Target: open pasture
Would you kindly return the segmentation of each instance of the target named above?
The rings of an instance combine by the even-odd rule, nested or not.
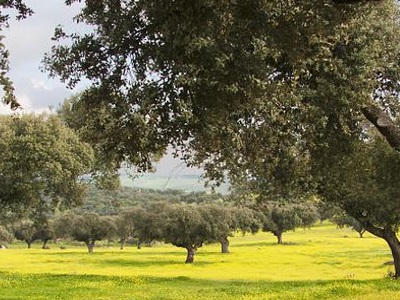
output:
[[[400,283],[387,277],[393,266],[385,264],[391,260],[390,252],[384,241],[367,234],[361,239],[358,234],[346,229],[337,229],[331,224],[284,234],[284,245],[277,245],[273,235],[266,233],[260,233],[256,235],[238,236],[231,238],[231,253],[222,255],[218,244],[206,245],[199,249],[193,265],[184,264],[186,250],[169,245],[159,244],[139,250],[130,246],[121,252],[117,244],[110,246],[102,245],[96,248],[94,255],[88,255],[85,247],[69,246],[62,250],[55,244],[51,244],[51,250],[41,250],[39,244],[34,245],[33,249],[24,249],[21,244],[13,245],[8,249],[0,252],[0,299],[81,299],[85,298],[98,299],[396,299],[400,298]]]

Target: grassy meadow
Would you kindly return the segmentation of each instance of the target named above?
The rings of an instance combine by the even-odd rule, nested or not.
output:
[[[390,252],[384,241],[367,234],[362,240],[357,233],[347,229],[337,229],[332,225],[324,225],[284,234],[284,245],[277,245],[274,237],[268,233],[260,233],[256,235],[238,236],[231,238],[230,254],[221,254],[219,244],[206,245],[199,249],[193,265],[184,264],[186,250],[169,245],[159,244],[139,250],[131,246],[121,251],[118,245],[99,245],[93,255],[88,255],[84,246],[65,245],[66,249],[60,249],[60,245],[50,244],[51,250],[41,250],[39,244],[35,244],[32,249],[25,249],[23,244],[11,245],[9,249],[0,252],[0,299],[80,299],[84,298],[101,299],[266,299],[400,299],[400,283],[387,277],[393,266],[385,264],[391,260]]]

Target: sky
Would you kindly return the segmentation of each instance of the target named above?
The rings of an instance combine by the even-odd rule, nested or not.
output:
[[[25,0],[26,4],[36,12],[31,16],[24,20],[20,21],[10,20],[10,27],[1,33],[6,36],[4,41],[10,52],[10,64],[11,70],[9,74],[16,90],[16,95],[23,108],[22,112],[28,113],[33,112],[37,113],[53,110],[59,106],[66,98],[84,88],[84,84],[79,85],[76,89],[72,91],[68,89],[57,79],[49,78],[48,74],[44,73],[40,70],[41,62],[45,53],[49,51],[52,45],[51,38],[57,25],[62,25],[67,32],[75,31],[84,29],[73,22],[73,18],[79,10],[79,5],[76,4],[71,7],[66,6],[63,0]],[[157,175],[166,176],[193,175],[199,175],[203,172],[198,169],[190,169],[185,167],[184,163],[168,154],[157,165]],[[7,107],[0,103],[0,113],[12,113]]]

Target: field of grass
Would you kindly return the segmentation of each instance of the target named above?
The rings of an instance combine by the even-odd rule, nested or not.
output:
[[[50,250],[41,250],[39,244],[34,245],[34,249],[24,249],[19,245],[13,245],[8,249],[0,252],[0,299],[173,299],[350,299],[400,299],[400,283],[387,277],[388,272],[392,270],[392,266],[385,264],[391,260],[390,252],[384,241],[365,234],[365,238],[360,239],[356,233],[345,229],[337,230],[332,224],[284,234],[285,245],[276,245],[274,237],[267,233],[231,238],[231,254],[220,254],[218,244],[206,245],[199,249],[193,265],[184,265],[185,250],[168,245],[161,244],[139,250],[129,246],[124,251],[119,250],[118,245],[96,247],[94,255],[87,255],[85,247],[69,246],[61,251],[58,245],[52,244]]]

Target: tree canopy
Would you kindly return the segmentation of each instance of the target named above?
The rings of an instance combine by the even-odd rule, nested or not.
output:
[[[115,236],[116,232],[115,224],[109,218],[100,216],[95,213],[85,213],[81,215],[67,214],[58,217],[55,221],[55,232],[58,237],[71,237],[76,240],[86,244],[89,253],[93,253],[96,241]]]
[[[57,116],[35,115],[23,115],[19,116],[0,116],[0,150],[2,154],[2,159],[0,163],[0,204],[3,208],[22,209],[27,209],[47,203],[59,208],[69,207],[81,202],[86,184],[84,175],[91,171],[93,159],[93,153],[90,146],[81,142],[75,133],[64,125]]]
[[[395,101],[398,73],[397,55],[399,46],[398,8],[394,1],[362,1],[349,5],[338,4],[332,1],[299,1],[282,3],[267,1],[197,1],[194,5],[191,1],[182,0],[165,3],[158,1],[107,1],[87,2],[77,20],[93,26],[93,31],[85,34],[68,34],[57,28],[55,37],[59,42],[45,58],[45,65],[51,75],[59,77],[71,87],[85,77],[94,83],[83,93],[72,110],[101,111],[103,126],[101,144],[104,149],[110,149],[118,161],[127,160],[147,168],[151,159],[150,153],[158,153],[171,143],[177,151],[184,150],[188,162],[203,165],[211,179],[221,180],[227,168],[232,179],[245,173],[293,183],[300,177],[303,183],[307,168],[292,168],[293,164],[302,165],[305,155],[318,155],[332,146],[339,151],[345,151],[349,139],[358,138],[362,130],[361,120],[369,119],[394,147],[398,147],[399,131],[391,120],[397,109]],[[83,118],[89,123],[98,118],[98,114],[86,114]]]

